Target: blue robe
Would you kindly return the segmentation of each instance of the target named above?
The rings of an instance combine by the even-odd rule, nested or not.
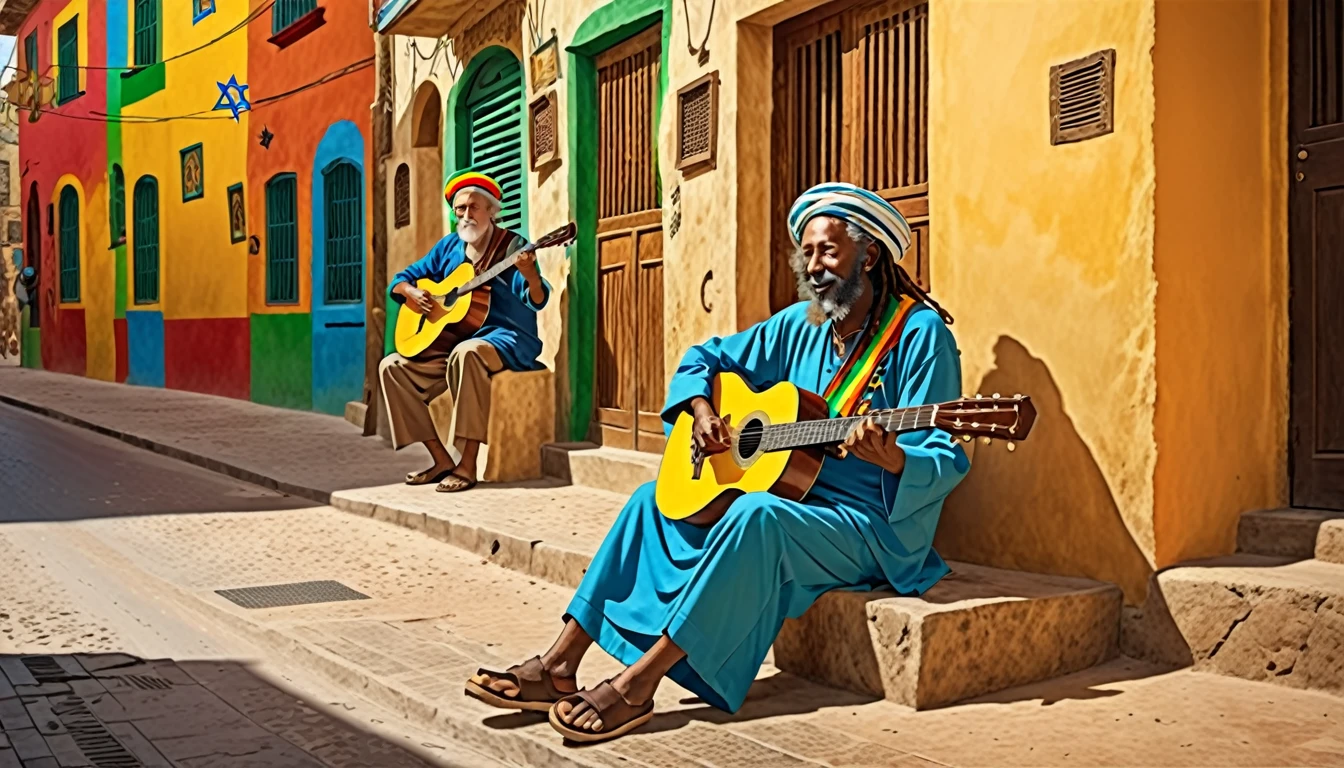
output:
[[[706,528],[664,518],[656,508],[653,482],[642,486],[629,500],[593,560],[567,612],[605,650],[626,665],[632,664],[665,632],[688,655],[671,670],[670,677],[712,705],[733,712],[739,708],[785,618],[801,616],[817,597],[834,588],[864,590],[889,585],[902,594],[921,594],[948,572],[948,567],[931,546],[944,499],[970,468],[965,452],[948,433],[931,428],[898,436],[907,463],[900,477],[852,456],[843,460],[827,457],[816,483],[803,502],[788,501],[766,493],[743,494],[716,525]],[[797,304],[746,331],[690,348],[674,375],[663,417],[668,429],[694,396],[710,397],[713,376],[726,371],[737,373],[759,390],[783,381],[820,394],[845,359],[836,353],[829,321],[818,328],[807,321],[807,304]],[[952,335],[936,312],[919,304],[910,315],[871,408],[906,407],[960,398],[960,357]],[[849,339],[846,356],[857,342],[857,334]]]
[[[497,351],[506,368],[517,371],[539,370],[544,366],[537,360],[542,348],[537,329],[536,315],[548,302],[551,290],[549,283],[543,278],[544,299],[538,304],[532,301],[526,277],[515,267],[510,267],[488,283],[492,293],[489,313],[481,328],[473,337],[489,342]],[[390,291],[400,282],[414,283],[423,277],[439,282],[467,260],[464,243],[455,232],[441,239],[429,253],[397,274],[389,287],[389,295],[399,304],[405,304],[405,297]],[[505,252],[511,253],[526,244],[521,237],[516,236]]]

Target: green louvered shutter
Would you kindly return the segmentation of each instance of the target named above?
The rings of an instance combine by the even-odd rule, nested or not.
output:
[[[298,302],[298,249],[296,176],[292,173],[285,173],[272,178],[266,186],[267,247],[266,264],[267,303],[288,304]]]
[[[124,172],[119,164],[112,164],[112,185],[109,203],[109,221],[111,233],[111,244],[115,246],[125,241],[126,230],[125,201],[125,183]]]
[[[299,19],[316,9],[316,0],[276,0],[272,12],[272,34],[278,33],[291,25]]]
[[[80,215],[78,195],[72,186],[67,185],[62,190],[59,203],[59,218],[60,298],[61,302],[77,302],[80,298]]]
[[[78,16],[74,16],[58,29],[57,53],[58,71],[58,103],[63,103],[79,95],[78,42]]]
[[[38,71],[38,65],[37,32],[33,31],[27,37],[25,43],[25,57],[28,73],[33,73]]]
[[[153,177],[145,176],[136,183],[133,196],[134,244],[134,299],[136,304],[150,304],[159,302],[160,271],[159,204],[157,182]]]
[[[524,98],[522,68],[519,62],[510,55],[498,55],[483,65],[473,80],[466,101],[465,109],[470,128],[468,154],[468,168],[490,176],[501,185],[503,196],[503,206],[498,223],[506,228],[517,231],[522,225],[522,204],[524,192],[523,133]]]
[[[159,36],[160,0],[135,0],[134,23],[134,65],[140,67],[152,65],[160,61]]]
[[[325,303],[357,303],[362,299],[363,279],[363,213],[361,172],[350,162],[341,162],[324,171],[325,225]]]

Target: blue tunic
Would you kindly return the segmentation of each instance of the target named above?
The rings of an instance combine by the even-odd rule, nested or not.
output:
[[[537,329],[536,313],[546,305],[551,291],[549,283],[543,278],[544,299],[539,303],[532,302],[526,277],[515,267],[510,267],[488,283],[492,295],[489,313],[481,329],[472,337],[487,341],[497,350],[506,368],[517,371],[539,370],[544,366],[537,360],[542,348]],[[439,241],[429,253],[397,274],[389,287],[389,295],[400,304],[405,304],[405,297],[390,291],[400,282],[414,283],[424,277],[439,282],[467,260],[464,243],[456,233],[451,233]],[[526,244],[521,237],[516,236],[505,252],[511,253]]]
[[[656,508],[653,482],[635,491],[595,556],[567,611],[600,646],[624,664],[632,664],[665,632],[687,655],[669,675],[713,706],[737,711],[786,617],[799,617],[821,594],[836,588],[863,590],[889,585],[902,594],[921,594],[948,572],[948,567],[931,546],[944,499],[970,469],[966,454],[950,435],[932,428],[897,437],[906,454],[906,468],[899,477],[855,457],[826,459],[816,483],[803,502],[787,501],[766,493],[743,494],[716,525],[706,528],[664,518]],[[821,393],[845,358],[836,354],[830,323],[817,327],[806,320],[806,304],[797,304],[746,331],[690,348],[674,376],[663,416],[668,428],[696,395],[710,397],[712,377],[727,370],[738,374],[759,390],[785,380],[809,391]],[[911,313],[872,408],[905,407],[960,398],[959,356],[953,337],[937,313],[920,304]]]

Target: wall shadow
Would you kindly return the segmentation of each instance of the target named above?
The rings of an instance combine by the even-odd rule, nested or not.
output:
[[[934,545],[945,558],[1024,571],[1086,577],[1119,584],[1129,605],[1142,601],[1152,569],[1124,522],[1100,468],[1066,412],[1061,393],[1046,363],[1035,357],[1017,340],[1003,335],[995,345],[996,366],[972,392],[1030,395],[1039,415],[1030,437],[1011,454],[1000,444],[977,447],[969,475],[947,499]]]

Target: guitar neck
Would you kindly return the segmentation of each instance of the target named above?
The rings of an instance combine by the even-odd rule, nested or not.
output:
[[[498,276],[515,264],[518,258],[524,253],[532,250],[533,246],[529,245],[502,259],[489,269],[470,280],[459,289],[460,293],[464,294],[484,285]]]
[[[856,426],[866,418],[872,418],[887,431],[898,434],[932,428],[938,405],[931,405],[873,411],[861,416],[786,423],[772,425],[767,428],[763,437],[763,447],[766,452],[837,444],[844,441]]]

